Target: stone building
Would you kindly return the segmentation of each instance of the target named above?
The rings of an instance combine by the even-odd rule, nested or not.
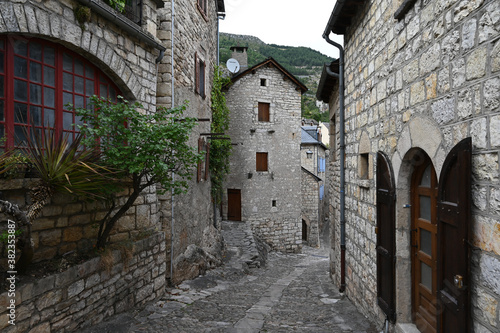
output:
[[[301,94],[308,89],[273,59],[270,58],[234,76],[226,94],[227,105],[230,111],[230,127],[227,133],[232,140],[233,148],[230,160],[230,173],[227,178],[223,212],[225,218],[250,223],[255,234],[277,250],[295,252],[300,251],[302,242],[301,215],[301,179],[300,150],[301,130],[300,126],[301,108]]]
[[[301,148],[302,184],[302,239],[307,242],[309,246],[320,246],[320,232],[322,229],[324,220],[323,203],[325,196],[326,162],[326,157],[327,151],[326,147],[322,142],[321,130],[318,124],[314,126],[301,126]]]
[[[381,325],[388,318],[391,332],[497,332],[500,328],[500,199],[499,160],[500,132],[500,2],[492,0],[464,1],[387,1],[383,0],[353,1],[337,1],[323,35],[335,50],[338,45],[330,39],[331,33],[343,35],[345,52],[340,54],[340,60],[325,67],[316,97],[330,103],[332,195],[331,201],[332,223],[331,273],[334,280],[365,315]]]
[[[155,112],[157,106],[178,106],[188,100],[187,116],[196,116],[200,120],[191,138],[192,145],[206,151],[207,141],[202,134],[210,131],[210,94],[217,51],[217,19],[224,10],[224,0],[163,1],[159,0],[133,1],[135,7],[127,5],[122,15],[101,0],[29,1],[0,1],[0,133],[6,140],[3,147],[16,147],[22,140],[22,128],[29,125],[22,120],[35,119],[35,125],[42,129],[46,124],[72,136],[77,133],[72,124],[78,121],[73,112],[65,108],[66,103],[84,107],[88,96],[97,95],[114,99],[119,95],[142,104],[146,112]],[[220,239],[215,223],[208,174],[198,175],[194,167],[188,193],[180,196],[159,195],[155,186],[150,187],[136,200],[135,204],[117,224],[110,236],[111,243],[127,242],[139,236],[147,238],[136,242],[132,250],[123,252],[115,251],[105,265],[97,258],[57,274],[33,282],[17,285],[15,301],[17,309],[16,326],[9,326],[4,302],[10,297],[5,293],[0,296],[0,329],[4,332],[39,331],[43,332],[71,330],[97,323],[107,317],[161,297],[168,279],[173,283],[195,276],[217,261]],[[33,223],[34,262],[92,248],[97,232],[93,225],[107,211],[97,203],[81,202],[68,196],[56,195],[44,209],[41,217]],[[0,180],[1,198],[23,206],[27,204],[27,191],[35,182],[30,179]],[[90,8],[90,17],[80,14],[80,5]],[[123,191],[119,196],[127,196],[129,191]]]

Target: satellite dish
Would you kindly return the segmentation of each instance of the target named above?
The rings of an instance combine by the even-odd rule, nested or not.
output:
[[[231,73],[236,73],[238,72],[240,68],[240,64],[239,63],[236,59],[232,58],[230,58],[226,63],[226,65],[228,69]]]

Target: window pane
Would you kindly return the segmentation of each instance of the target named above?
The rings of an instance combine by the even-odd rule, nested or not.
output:
[[[3,138],[4,136],[4,125],[2,124],[0,124],[0,138]],[[2,145],[4,144],[6,143],[2,143]]]
[[[75,76],[74,79],[74,90],[76,93],[83,94],[84,92],[84,79],[81,77]]]
[[[45,46],[43,50],[43,62],[47,64],[47,65],[51,65],[54,66],[55,62],[55,53],[53,48],[51,47]]]
[[[55,105],[55,93],[54,89],[50,88],[44,87],[44,105],[50,107],[54,107]]]
[[[35,126],[42,126],[42,107],[32,106],[30,108],[30,116]]]
[[[70,93],[64,92],[63,95],[63,107],[66,111],[68,109],[67,106],[67,104],[73,104],[73,95]]]
[[[421,231],[420,236],[420,250],[430,256],[432,256],[432,235],[430,231],[423,229],[418,229]]]
[[[63,89],[69,91],[73,91],[73,75],[68,73],[63,73]]]
[[[75,95],[74,98],[74,107],[79,108],[83,108],[84,106],[84,97],[82,96]]]
[[[84,68],[82,62],[78,59],[75,58],[74,61],[74,73],[80,75],[84,76]]]
[[[63,129],[66,130],[72,130],[73,128],[72,123],[73,125],[73,114],[68,112],[63,112]]]
[[[2,100],[0,100],[0,121],[4,121],[4,101]]]
[[[4,55],[3,51],[1,52],[0,53],[0,73],[3,73],[4,71]]]
[[[55,84],[55,69],[47,66],[44,66],[44,84],[47,85],[54,86]]]
[[[116,90],[112,87],[110,87],[110,96],[109,96],[111,101],[116,102],[117,102],[117,95]]]
[[[25,131],[26,131],[23,126],[15,126],[15,145],[18,146],[26,146],[26,140]]]
[[[26,59],[15,56],[14,59],[14,76],[21,78],[27,79],[27,61]]]
[[[15,79],[17,80],[14,80],[14,96],[15,100],[25,102],[27,102],[27,91],[28,87],[27,86],[27,82],[19,80]]]
[[[63,56],[63,69],[66,71],[73,72],[73,58],[69,55],[66,53],[64,53]]]
[[[94,87],[94,81],[90,80],[85,80],[85,95],[87,96],[91,96],[95,94]]]
[[[78,125],[83,125],[83,121],[81,116],[79,116],[75,115],[75,124]]]
[[[55,119],[54,114],[54,110],[45,108],[44,111],[44,121],[43,125],[46,126],[50,127],[54,127]]]
[[[39,44],[35,42],[31,42],[30,45],[30,58],[35,60],[40,61],[42,60],[42,46]]]
[[[30,84],[30,102],[36,104],[42,104],[42,86],[34,84]]]
[[[100,89],[99,96],[102,97],[107,98],[108,96],[107,86],[102,84],[100,85]]]
[[[419,196],[420,200],[420,218],[424,219],[428,221],[431,221],[431,198],[427,196]]]
[[[15,102],[14,109],[14,120],[16,123],[20,123],[27,124],[28,122],[28,111],[27,106],[26,104],[16,103]]]
[[[27,56],[27,42],[21,41],[22,40],[18,40],[14,41],[14,53],[23,56]]]
[[[92,67],[86,66],[85,67],[85,75],[88,79],[89,78],[93,79],[94,77],[94,69]]]
[[[432,268],[423,262],[421,262],[421,284],[427,288],[431,291],[432,291]]]
[[[430,187],[431,185],[431,165],[429,164],[425,170],[422,177],[421,181],[420,186],[426,187]]]
[[[3,98],[4,96],[4,77],[2,76],[0,76],[0,98]]]
[[[42,81],[42,65],[38,63],[34,62],[30,62],[30,81],[35,82],[41,83]]]
[[[55,65],[55,51],[53,48],[45,46],[44,49],[44,63],[50,65]]]

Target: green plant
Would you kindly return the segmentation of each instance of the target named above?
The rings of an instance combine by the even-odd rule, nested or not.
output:
[[[90,22],[91,16],[91,10],[89,7],[79,4],[75,6],[74,10],[74,14],[77,21],[80,25],[81,28],[84,29],[84,23]]]
[[[126,0],[106,0],[106,1],[111,7],[120,12],[123,12],[125,8],[126,2]]]
[[[7,244],[8,240],[9,234],[7,231],[3,231],[0,235],[0,243]],[[18,236],[22,234],[23,230],[19,229],[15,231],[13,235],[17,237]]]
[[[219,204],[222,199],[222,193],[224,181],[226,176],[229,172],[229,159],[232,147],[229,137],[225,136],[219,136],[211,141],[210,152],[210,160],[209,165],[211,177],[212,191],[212,197],[215,203]],[[230,83],[230,79],[223,76],[220,68],[216,65],[214,72],[213,86],[211,91],[212,109],[212,118],[211,129],[212,133],[223,133],[229,129],[229,110],[226,104],[226,99],[222,88]]]
[[[27,168],[28,170],[29,160],[22,152],[18,151],[9,151],[3,153],[0,157],[0,174],[2,174],[4,178],[9,179],[24,178]]]
[[[92,107],[75,109],[76,113],[81,117],[85,124],[78,127],[85,136],[83,143],[87,146],[93,146],[102,151],[102,158],[105,163],[115,169],[119,170],[129,178],[132,190],[124,204],[115,211],[115,203],[100,222],[96,247],[104,248],[108,237],[117,220],[126,213],[143,190],[156,183],[161,186],[160,193],[172,190],[175,195],[185,192],[188,186],[188,180],[192,178],[194,166],[203,158],[188,141],[192,129],[196,123],[196,119],[183,116],[186,105],[171,109],[158,107],[154,113],[143,112],[143,106],[138,103],[130,103],[119,96],[119,103],[115,103],[93,96],[91,100]]]

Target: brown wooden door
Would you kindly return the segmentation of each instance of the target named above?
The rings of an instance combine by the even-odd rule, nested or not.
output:
[[[377,169],[376,173],[377,185],[377,300],[380,307],[393,323],[395,320],[395,191],[393,170],[388,157],[380,151],[377,156]]]
[[[437,217],[438,221],[438,294],[442,309],[442,315],[438,318],[441,328],[441,332],[449,332],[460,333],[469,331],[469,303],[470,281],[468,237],[471,214],[471,138],[466,138],[454,147],[445,160],[440,176],[438,195]]]
[[[241,190],[239,189],[228,189],[228,220],[235,221],[241,221]]]
[[[412,256],[412,290],[413,288],[412,306],[415,324],[419,330],[423,333],[437,332],[437,318],[438,310],[436,297],[437,293],[437,274],[436,270],[437,262],[437,223],[436,218],[437,196],[437,177],[431,160],[422,152],[419,166],[416,166],[412,178],[412,228],[411,232]]]

